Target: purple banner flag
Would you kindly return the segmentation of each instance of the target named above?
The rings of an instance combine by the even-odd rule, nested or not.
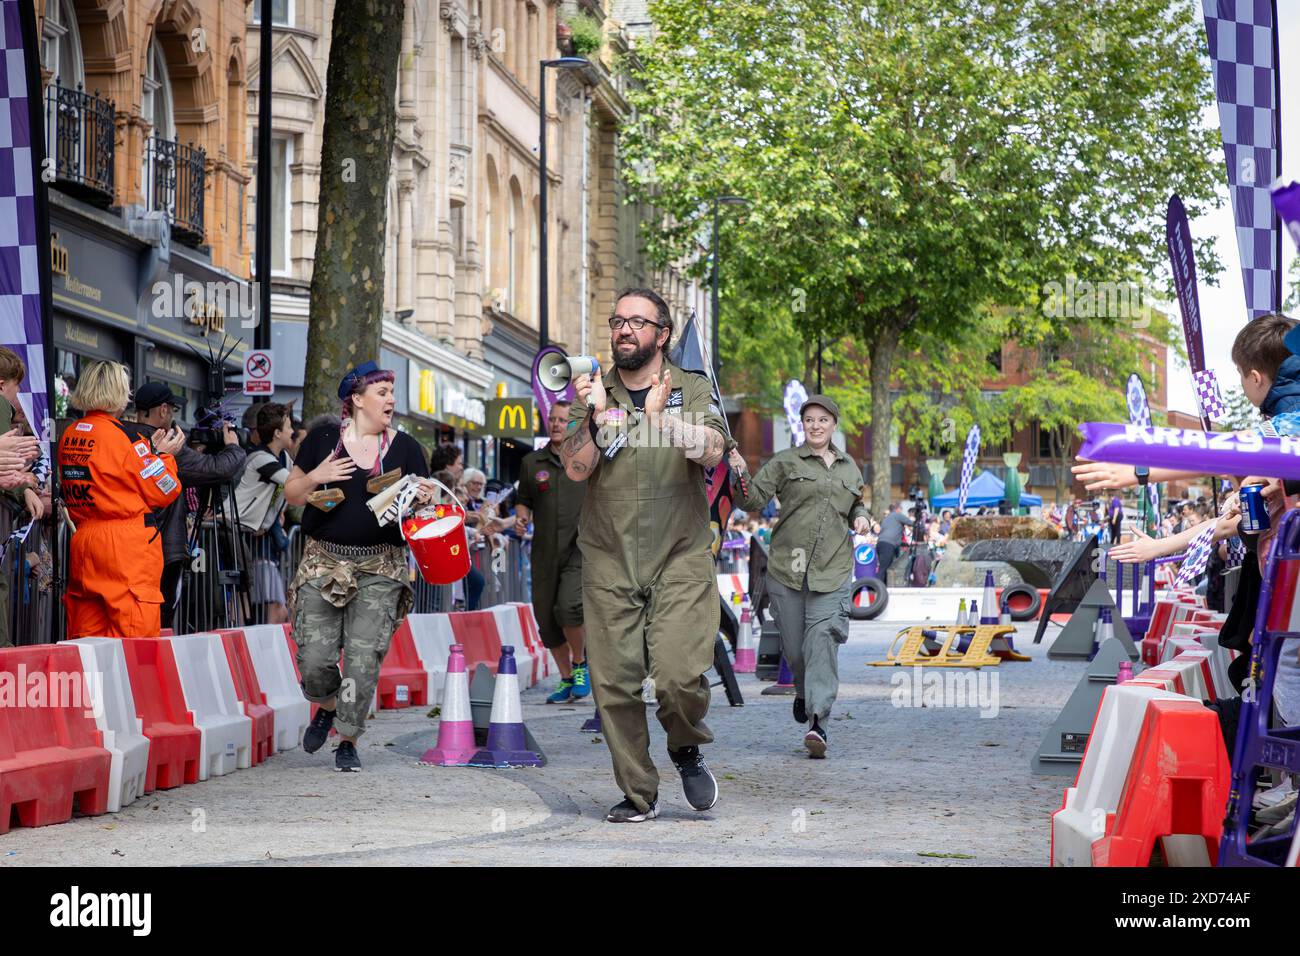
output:
[[[1194,253],[1190,229],[1185,209],[1180,197],[1174,193],[1168,201],[1166,223],[1166,239],[1177,298],[1182,316],[1186,348],[1191,369],[1194,373],[1205,368]]]
[[[1135,425],[1087,422],[1078,426],[1084,440],[1078,454],[1089,460],[1138,466],[1161,467],[1212,475],[1265,476],[1300,480],[1300,439],[1288,437],[1270,438],[1253,432],[1217,433],[1161,427],[1145,428]]]
[[[1269,186],[1281,173],[1281,156],[1277,20],[1275,0],[1201,0],[1218,103],[1229,190],[1233,208],[1247,310],[1250,319],[1281,309],[1281,236],[1269,197]]]
[[[958,515],[963,513],[973,475],[974,468],[980,445],[980,427],[975,423],[969,431],[964,450],[960,474],[960,480],[958,502]]]
[[[51,338],[47,333],[51,323],[49,229],[44,182],[41,177],[44,137],[40,93],[40,66],[34,8],[28,0],[0,0],[4,7],[0,16],[0,53],[3,57],[3,110],[0,133],[0,343],[16,352],[25,364],[27,373],[18,395],[22,410],[36,436],[43,440],[47,457],[53,434],[47,363]]]
[[[1140,377],[1137,373],[1131,373],[1127,384],[1126,399],[1131,423],[1143,427],[1152,427],[1152,422],[1149,405],[1144,386]],[[1159,500],[1158,488],[1156,484],[1148,484],[1148,493],[1151,514],[1158,515],[1159,511]]]
[[[800,380],[792,379],[786,384],[783,395],[783,406],[791,433],[791,447],[797,447],[804,444],[805,436],[799,409],[808,396],[806,389]]]
[[[1271,188],[1272,201],[1285,229],[1290,235],[1300,249],[1300,182],[1292,182],[1288,185],[1283,185],[1280,181]]]

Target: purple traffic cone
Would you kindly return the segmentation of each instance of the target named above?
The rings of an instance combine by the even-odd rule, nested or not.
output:
[[[452,644],[450,648],[439,727],[437,744],[423,755],[421,762],[444,766],[463,766],[476,751],[466,669],[462,644]]]
[[[594,716],[585,721],[581,728],[581,732],[586,733],[602,733],[602,728],[601,719],[598,710]]]
[[[780,659],[780,665],[778,677],[775,684],[762,690],[761,694],[765,696],[787,696],[796,694],[796,690],[793,680],[793,674],[783,654]]]
[[[988,624],[995,625],[999,623],[998,608],[996,597],[996,589],[992,570],[986,570],[982,599],[983,613],[978,620],[979,624]]]
[[[513,646],[503,646],[496,679],[486,747],[473,755],[468,762],[468,766],[500,768],[522,766],[542,766],[542,761],[538,754],[527,749],[524,724],[522,719],[517,670]]]

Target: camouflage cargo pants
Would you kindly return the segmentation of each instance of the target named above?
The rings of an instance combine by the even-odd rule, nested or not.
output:
[[[327,601],[320,591],[321,578],[302,582],[296,593],[293,633],[298,643],[297,661],[305,697],[320,704],[337,696],[335,727],[341,736],[352,737],[363,734],[365,720],[379,680],[379,673],[397,623],[400,598],[408,586],[389,577],[375,574],[357,574],[358,590],[342,609]],[[342,657],[342,673],[339,668],[340,653]]]

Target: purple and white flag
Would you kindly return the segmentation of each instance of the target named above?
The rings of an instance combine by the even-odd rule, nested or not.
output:
[[[1294,182],[1284,185],[1279,181],[1271,188],[1271,196],[1274,207],[1282,222],[1285,229],[1300,249],[1300,182]]]
[[[1269,186],[1281,173],[1281,156],[1277,19],[1275,0],[1202,0],[1209,53],[1213,69],[1230,195],[1233,207],[1247,311],[1251,319],[1281,309],[1280,230],[1269,195]]]
[[[0,0],[0,56],[4,56],[0,77],[0,159],[0,343],[16,352],[27,366],[18,401],[36,436],[42,439],[47,460],[53,435],[47,351],[51,344],[49,224],[45,185],[41,176],[45,137],[40,95],[40,63],[33,4],[24,0]]]
[[[969,431],[964,450],[960,474],[959,495],[957,513],[962,515],[966,502],[980,444],[980,430],[978,424],[974,424]]]
[[[792,379],[785,386],[783,397],[783,404],[791,434],[791,444],[793,448],[803,445],[805,441],[805,436],[800,413],[800,407],[808,399],[808,394],[803,384],[798,379]]]
[[[1148,401],[1142,381],[1138,373],[1132,373],[1127,381],[1126,400],[1130,416],[1131,423],[1143,427],[1150,427],[1152,423]],[[1147,488],[1151,515],[1159,515],[1159,497],[1157,484],[1149,484]]]

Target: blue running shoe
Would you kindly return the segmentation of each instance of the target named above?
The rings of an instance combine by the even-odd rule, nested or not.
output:
[[[562,678],[556,691],[551,694],[546,700],[547,704],[557,703],[561,703],[569,701],[573,695],[574,687],[574,681],[570,678]]]
[[[590,676],[587,661],[574,665],[572,682],[573,688],[572,694],[575,699],[581,699],[587,697],[591,692]]]

